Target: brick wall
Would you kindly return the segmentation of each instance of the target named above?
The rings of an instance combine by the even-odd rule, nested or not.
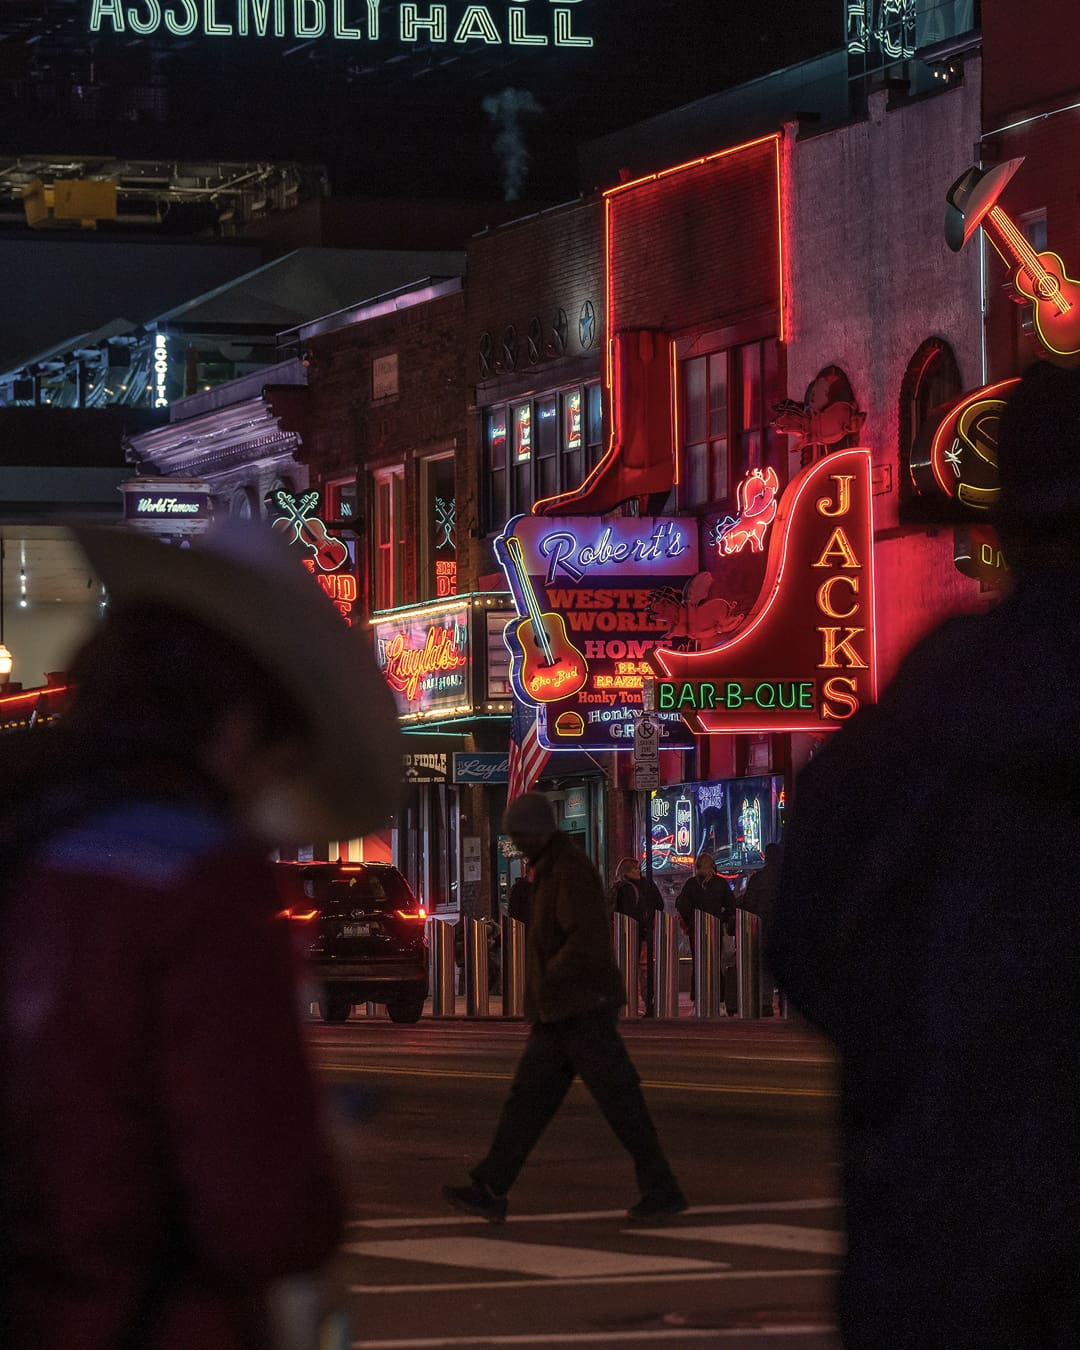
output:
[[[691,166],[676,173],[613,192],[609,197],[613,329],[656,328],[675,331],[711,324],[718,326],[760,309],[778,306],[779,276],[777,220],[776,143],[769,141]]]
[[[457,539],[460,590],[472,589],[474,573],[470,569],[469,532],[475,521],[463,508],[472,496],[478,470],[468,459],[467,398],[463,355],[465,300],[460,292],[308,339],[310,418],[302,452],[308,463],[312,485],[359,472],[362,478],[361,511],[369,529],[372,516],[369,474],[375,468],[404,463],[406,507],[413,513],[406,531],[406,596],[409,601],[434,598],[418,592],[419,462],[426,453],[456,449]],[[399,391],[397,398],[372,400],[372,360],[397,352]],[[369,596],[370,533],[365,533],[358,551],[362,562],[361,596]]]

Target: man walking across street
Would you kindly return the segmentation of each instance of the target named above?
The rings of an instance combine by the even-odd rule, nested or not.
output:
[[[472,1171],[470,1185],[443,1187],[444,1197],[457,1208],[497,1223],[506,1219],[508,1193],[530,1153],[561,1104],[576,1075],[580,1075],[619,1140],[633,1159],[641,1198],[626,1215],[630,1221],[655,1223],[681,1213],[688,1205],[662,1149],[642,1093],[639,1079],[615,1024],[623,1000],[621,977],[614,960],[603,887],[594,866],[576,844],[557,828],[553,809],[544,794],[533,792],[516,798],[505,813],[504,830],[533,865],[534,885],[526,945],[525,1015],[533,1025],[487,1155]]]

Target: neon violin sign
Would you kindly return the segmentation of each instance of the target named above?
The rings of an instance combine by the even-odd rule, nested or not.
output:
[[[402,45],[506,46],[536,49],[593,48],[594,38],[579,30],[575,9],[583,0],[547,0],[546,8],[526,0],[509,0],[501,7],[492,4],[398,3],[395,20],[387,21],[385,0],[89,0],[89,31],[144,36],[269,38],[310,41],[328,38],[342,42],[371,43],[395,39]]]
[[[290,543],[298,543],[310,550],[314,561],[320,570],[327,572],[337,571],[349,559],[348,549],[344,542],[329,534],[326,524],[318,515],[321,494],[316,489],[298,497],[284,490],[276,490],[272,495],[273,503],[282,514],[272,521],[272,528],[279,533]]]
[[[658,709],[678,712],[695,731],[709,733],[831,730],[876,698],[871,461],[870,450],[853,448],[820,459],[792,480],[780,502],[770,540],[764,584],[754,608],[732,638],[706,651],[682,652],[660,648],[654,657],[664,674],[657,684]]]

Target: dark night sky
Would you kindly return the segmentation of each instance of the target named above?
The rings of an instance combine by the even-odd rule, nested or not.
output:
[[[483,109],[483,99],[508,87],[529,92],[543,110],[524,124],[532,162],[523,196],[553,199],[576,191],[574,148],[578,142],[841,44],[845,0],[583,0],[573,6],[574,28],[597,39],[591,52],[469,47],[457,61],[452,45],[417,52],[385,38],[380,44],[223,39],[149,42],[105,38],[90,49],[85,28],[91,0],[44,0],[68,19],[53,58],[47,42],[25,48],[36,67],[51,60],[71,78],[97,90],[94,114],[54,116],[30,100],[5,104],[4,73],[12,67],[13,46],[0,44],[0,153],[121,153],[136,157],[294,158],[329,164],[336,187],[368,194],[501,196],[500,168],[492,147],[496,131]],[[134,121],[119,109],[118,89],[151,83],[154,76],[168,87],[165,121]],[[547,19],[547,0],[529,0],[530,26]],[[488,0],[493,17],[505,26],[506,0]],[[396,28],[397,4],[384,3],[384,29]],[[3,11],[28,7],[28,0],[3,0]],[[230,0],[219,0],[218,11],[229,12]]]

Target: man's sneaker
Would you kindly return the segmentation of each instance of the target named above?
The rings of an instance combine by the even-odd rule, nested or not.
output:
[[[443,1186],[442,1192],[445,1199],[454,1207],[467,1213],[481,1217],[492,1223],[504,1223],[507,1215],[508,1203],[505,1195],[498,1195],[483,1183],[475,1181],[465,1186]]]
[[[627,1219],[632,1223],[661,1223],[685,1211],[688,1207],[688,1201],[680,1189],[676,1187],[670,1190],[648,1193],[635,1205],[627,1211]]]

